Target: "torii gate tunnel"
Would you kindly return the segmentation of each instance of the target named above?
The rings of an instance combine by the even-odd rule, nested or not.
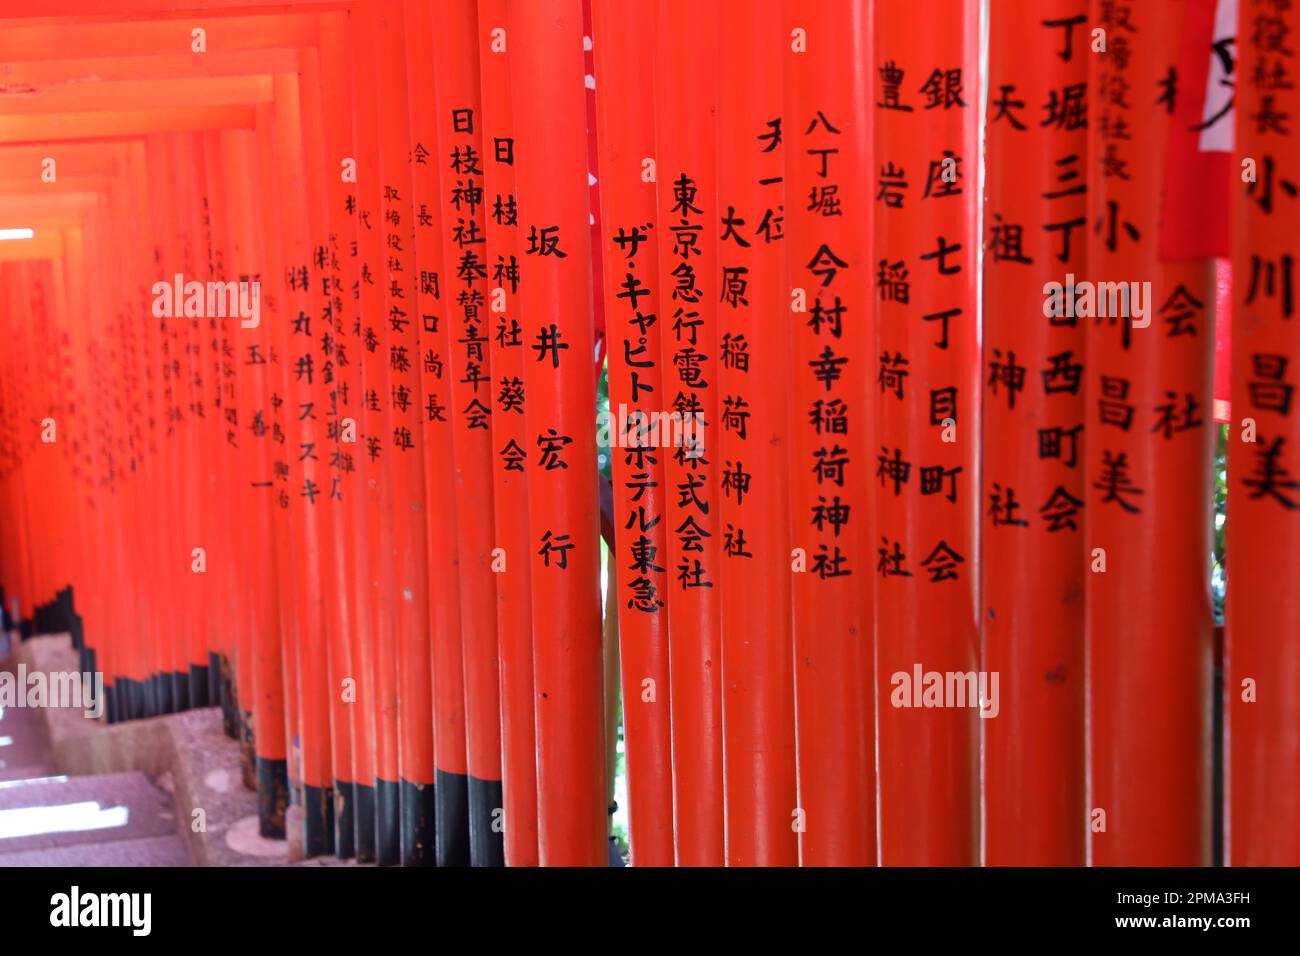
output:
[[[26,636],[69,629],[85,671],[102,673],[111,725],[220,705],[265,837],[299,839],[305,855],[401,865],[636,866],[1300,865],[1300,318],[1295,314],[1300,232],[1300,9],[1262,0],[14,0],[0,6],[0,577],[7,624]]]

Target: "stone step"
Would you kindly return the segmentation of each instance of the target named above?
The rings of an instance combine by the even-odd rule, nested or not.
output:
[[[0,783],[24,781],[54,777],[59,775],[56,767],[52,764],[44,762],[11,765],[0,761]]]
[[[159,837],[178,836],[172,797],[142,773],[118,773],[37,780],[12,781],[0,785],[0,855],[90,844],[117,843]]]
[[[4,708],[0,713],[0,738],[8,738],[16,743],[20,742],[38,746],[49,747],[49,741],[45,718],[39,710],[28,708]]]
[[[190,860],[185,843],[178,835],[62,846],[8,853],[0,852],[0,868],[7,867],[165,867],[190,866]]]
[[[46,743],[30,734],[12,729],[0,723],[0,771],[10,768],[51,762],[50,749]]]
[[[9,707],[0,709],[0,782],[46,777],[58,775],[52,759],[47,727],[42,713],[39,709]]]
[[[17,706],[0,707],[0,727],[10,724],[43,728],[45,724],[45,717],[42,709],[37,707]]]

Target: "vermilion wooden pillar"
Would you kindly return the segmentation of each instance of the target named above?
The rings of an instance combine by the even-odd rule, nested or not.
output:
[[[214,317],[188,317],[183,375],[188,389],[184,408],[187,421],[187,445],[183,453],[194,467],[188,490],[193,547],[220,536],[215,516],[220,513],[223,501],[213,476],[221,472],[214,453],[220,449],[213,442],[213,381],[220,382],[212,358],[216,331],[222,320]],[[191,267],[196,281],[215,281],[211,216],[208,206],[208,187],[203,134],[195,133],[181,139],[182,162],[179,168],[184,181],[190,183],[185,205],[193,251]],[[212,605],[221,599],[222,592],[212,587],[207,568],[201,574],[192,571],[192,551],[186,552],[182,541],[182,569],[190,577],[191,630],[188,655],[188,694],[190,707],[205,707],[216,703],[210,699],[209,636],[215,630],[212,626]],[[191,554],[191,565],[184,565],[184,553]]]
[[[177,670],[172,676],[174,706],[179,711],[197,706],[195,696],[199,686],[207,687],[200,670],[205,658],[203,579],[193,568],[192,550],[203,535],[201,490],[206,473],[200,429],[202,424],[194,407],[199,391],[196,366],[199,348],[200,317],[185,314],[177,326],[171,364],[173,387],[174,446],[179,472],[178,506],[184,510],[185,518],[180,523],[177,543],[179,618],[182,641]],[[196,153],[197,136],[190,132],[173,137],[173,174],[177,180],[176,199],[185,274],[200,282],[205,281],[207,252],[200,222],[202,208],[198,197],[203,178]]]
[[[318,313],[316,356],[321,376],[316,445],[321,460],[320,497],[321,582],[328,654],[324,687],[328,718],[332,781],[335,854],[344,859],[356,854],[355,796],[352,745],[355,704],[351,645],[356,625],[353,564],[358,530],[355,526],[355,423],[344,430],[343,419],[356,421],[358,402],[352,336],[351,286],[356,280],[349,254],[354,236],[346,211],[348,189],[343,180],[343,156],[351,151],[350,88],[338,70],[320,70],[321,61],[337,62],[342,16],[321,24],[321,47],[301,50],[304,155],[312,238],[311,275]]]
[[[242,589],[242,568],[233,558],[237,533],[229,522],[220,522],[210,513],[204,535],[209,553],[218,555],[203,586],[208,589],[208,696],[212,706],[220,706],[227,733],[234,713],[233,686],[225,679],[235,658],[235,636],[240,629],[239,609],[250,596]],[[205,385],[204,412],[207,423],[208,458],[213,464],[205,491],[225,509],[241,499],[239,457],[226,441],[227,415],[239,413],[238,360],[234,353],[234,329],[239,328],[238,315],[209,320],[204,340]],[[203,133],[204,213],[209,245],[209,272],[223,281],[233,259],[234,235],[226,199],[226,178],[221,131]]]
[[[228,523],[218,520],[226,510],[228,463],[221,446],[221,410],[223,406],[222,341],[225,331],[223,318],[207,317],[199,319],[195,360],[195,409],[200,418],[200,442],[207,469],[199,482],[200,496],[206,503],[200,517],[200,534],[206,546],[219,553],[228,552]],[[208,684],[203,692],[206,706],[219,706],[220,693],[215,669],[219,670],[220,642],[230,629],[224,614],[234,601],[227,584],[229,568],[227,560],[225,568],[208,570],[210,576],[200,581],[202,607],[201,652]],[[223,225],[215,211],[213,198],[219,189],[212,170],[212,137],[201,132],[196,138],[195,159],[199,229],[203,244],[202,268],[204,281],[216,281],[224,254]]]
[[[27,527],[29,519],[27,503],[27,488],[33,437],[27,429],[14,428],[14,447],[13,470],[11,474],[12,508],[17,572],[9,584],[16,596],[16,626],[32,613],[31,563]],[[18,372],[29,360],[25,329],[16,327],[12,333],[12,353],[15,358],[14,383],[8,393],[7,407],[12,407],[20,413],[22,422],[30,422],[27,405],[30,395]],[[28,266],[25,262],[13,261],[5,263],[6,285],[6,317],[21,315],[24,310],[20,290],[26,288]]]
[[[1084,790],[1083,578],[1087,571],[1083,532],[1085,409],[1081,380],[1053,377],[1052,368],[1084,361],[1084,318],[1043,315],[1043,284],[1086,274],[1086,180],[1096,172],[1087,165],[1086,84],[1091,41],[1085,0],[1057,0],[1051,3],[1008,3],[991,7],[984,276],[982,558],[983,670],[999,673],[999,713],[983,721],[985,860],[992,865],[1083,865],[1086,836]]]
[[[189,631],[183,596],[189,583],[183,575],[191,577],[189,549],[181,549],[187,534],[187,517],[170,522],[160,536],[162,564],[158,581],[169,594],[163,624],[163,658],[155,682],[159,710],[166,714],[182,709],[180,671],[186,659]],[[182,446],[181,389],[177,367],[183,356],[182,338],[186,321],[183,307],[160,322],[157,385],[163,413],[158,459],[160,478],[166,488],[157,499],[163,514],[185,509],[188,481],[180,450]],[[171,134],[158,140],[159,165],[151,170],[155,186],[157,243],[164,253],[160,266],[165,274],[191,275],[193,251],[188,247],[183,224],[185,200],[178,173],[177,137]],[[171,560],[173,555],[183,555],[185,560]]]
[[[717,66],[712,54],[717,34],[717,8],[685,0],[658,0],[653,34],[655,49],[655,147],[660,307],[658,311],[664,404],[700,426],[701,455],[670,454],[664,461],[663,519],[667,528],[668,630],[672,717],[676,863],[686,866],[720,866],[724,863],[721,637],[718,589],[721,555],[717,442],[721,427],[718,393],[716,143],[700,131],[713,121],[717,99]]]
[[[1293,866],[1300,862],[1300,805],[1293,798],[1298,764],[1297,730],[1300,726],[1300,648],[1294,638],[1300,631],[1300,466],[1300,413],[1294,400],[1300,345],[1300,318],[1296,317],[1297,199],[1300,134],[1294,122],[1300,103],[1292,54],[1300,13],[1284,4],[1246,3],[1238,5],[1236,92],[1236,172],[1233,258],[1232,419],[1228,429],[1227,614],[1225,701],[1228,729],[1227,819],[1225,857],[1229,864]]]
[[[199,695],[206,692],[205,577],[193,570],[192,550],[205,535],[203,518],[208,506],[202,495],[210,469],[205,461],[205,422],[201,416],[202,380],[201,356],[204,319],[186,314],[179,328],[179,342],[172,362],[177,393],[172,401],[178,423],[177,450],[184,483],[179,491],[185,515],[178,550],[185,645],[181,671],[174,676],[174,693],[178,710],[201,706]],[[184,134],[174,138],[173,147],[186,275],[201,283],[207,279],[208,248],[202,225],[203,208],[200,196],[204,187],[199,135]]]
[[[874,566],[869,507],[872,416],[867,401],[880,401],[871,372],[873,336],[871,229],[873,186],[870,158],[871,24],[867,2],[806,6],[786,0],[782,13],[788,34],[784,110],[787,205],[787,254],[791,286],[792,347],[789,357],[790,500],[788,517],[793,561],[794,658],[800,823],[800,862],[804,865],[873,865],[876,859],[872,595]],[[841,472],[823,469],[827,457],[847,459]]]
[[[230,559],[240,568],[241,588],[251,595],[239,624],[237,655],[249,661],[239,664],[240,702],[247,701],[256,730],[256,782],[258,791],[260,832],[267,837],[283,836],[289,796],[278,602],[275,585],[272,511],[275,507],[270,416],[270,329],[268,312],[263,311],[257,328],[238,326],[232,330],[234,360],[238,362],[238,405],[227,410],[225,442],[241,456],[243,487],[238,497],[248,511],[248,535],[237,542]],[[223,145],[231,219],[232,257],[228,265],[240,282],[260,281],[260,247],[255,192],[247,185],[257,181],[255,135],[248,131],[227,133]]]
[[[168,626],[171,646],[167,671],[161,676],[160,688],[166,710],[174,713],[188,708],[188,665],[194,607],[191,547],[185,545],[196,537],[192,524],[195,511],[190,498],[194,486],[193,459],[188,453],[188,411],[186,404],[189,384],[185,379],[189,330],[192,320],[181,311],[166,323],[166,334],[161,361],[161,379],[166,418],[164,452],[170,509],[184,512],[184,516],[173,522],[166,549],[172,594],[172,615]],[[169,241],[175,250],[174,264],[184,276],[196,276],[195,241],[189,230],[189,190],[192,183],[179,134],[166,138],[166,174],[170,180]]]
[[[1106,31],[1107,53],[1092,55],[1089,88],[1097,92],[1089,120],[1091,170],[1088,176],[1088,282],[1139,283],[1113,295],[1098,285],[1094,305],[1109,314],[1086,318],[1087,465],[1084,516],[1089,778],[1089,861],[1094,865],[1207,865],[1210,861],[1210,644],[1212,623],[1208,577],[1211,548],[1211,370],[1213,315],[1212,263],[1161,263],[1156,252],[1163,159],[1173,115],[1169,77],[1179,53],[1184,3],[1133,6],[1125,17],[1110,4],[1092,3],[1091,23]],[[1057,361],[1047,380],[1058,386],[1077,379],[1078,361]]]
[[[117,449],[112,443],[117,437],[115,403],[119,400],[117,363],[105,359],[108,350],[88,343],[86,349],[88,388],[100,398],[86,425],[92,456],[85,466],[85,478],[88,486],[94,486],[88,498],[97,545],[87,557],[111,567],[116,563],[120,538],[118,525],[123,507],[119,493],[120,478],[114,465]],[[123,640],[121,631],[128,599],[129,575],[125,568],[104,577],[98,586],[97,668],[104,674],[106,720],[111,723],[118,719],[116,684]],[[115,328],[115,298],[109,291],[104,260],[102,256],[87,272],[85,294],[100,302],[99,309],[91,310],[107,328]],[[96,233],[101,241],[112,234],[106,214],[99,221]],[[121,192],[120,178],[112,192]],[[105,204],[105,214],[111,206],[111,200]]]
[[[311,582],[299,559],[306,549],[303,523],[295,513],[303,471],[300,459],[297,385],[307,374],[295,351],[300,300],[293,286],[291,260],[296,257],[295,244],[284,232],[294,217],[281,206],[287,165],[277,152],[279,111],[273,102],[255,107],[254,128],[257,139],[257,174],[253,181],[262,235],[262,254],[259,264],[263,296],[261,321],[269,326],[267,336],[270,349],[266,420],[269,427],[272,482],[272,526],[275,562],[274,580],[278,595],[278,628],[281,644],[281,668],[279,676],[283,687],[290,803],[286,824],[292,837],[302,837],[307,851],[305,765],[314,762],[316,755],[305,756],[306,747],[315,747],[316,720],[302,709],[304,681],[299,650],[301,643],[311,638],[320,618],[309,607]]]
[[[22,314],[20,291],[25,274],[25,264],[15,260],[0,263],[5,281],[3,291],[6,330],[10,336],[11,346],[7,351],[12,358],[6,375],[5,407],[14,409],[20,418],[7,424],[6,499],[6,524],[13,529],[11,537],[13,542],[7,558],[6,590],[15,629],[19,629],[25,611],[29,611],[30,592],[28,588],[29,554],[26,544],[25,466],[32,435],[18,424],[32,421],[25,406],[27,395],[20,372],[27,359],[22,327],[11,328],[11,318]]]
[[[107,564],[122,569],[105,581],[104,596],[107,616],[101,667],[104,671],[107,716],[110,723],[124,718],[123,663],[128,655],[126,629],[132,603],[134,575],[122,560],[124,534],[120,528],[127,508],[123,485],[123,475],[127,457],[124,451],[125,426],[120,420],[123,398],[124,363],[122,337],[118,335],[111,346],[104,343],[90,349],[88,355],[95,369],[92,381],[101,399],[94,426],[95,454],[92,477],[101,489],[94,502],[102,536],[100,553]],[[118,331],[121,319],[113,276],[101,257],[89,275],[90,287],[102,304],[105,327]],[[106,218],[100,225],[99,235],[107,240],[116,234],[112,213],[124,193],[124,177],[119,177],[106,205]]]
[[[412,184],[416,213],[415,246],[419,275],[418,289],[421,403],[427,511],[426,516],[434,742],[434,786],[422,794],[430,803],[437,834],[436,862],[440,865],[463,865],[469,862],[468,808],[465,786],[440,787],[440,780],[463,781],[466,775],[465,690],[462,651],[457,536],[457,507],[451,429],[448,329],[442,295],[445,284],[434,90],[432,84],[433,31],[429,6],[408,3],[406,34],[409,63],[431,65],[410,76],[410,150],[413,161]]]
[[[103,486],[96,481],[95,464],[96,444],[94,404],[98,398],[91,384],[92,374],[89,352],[89,323],[94,316],[100,328],[108,326],[104,301],[91,305],[92,269],[85,266],[85,238],[102,236],[102,209],[85,226],[74,233],[83,257],[79,270],[75,263],[56,260],[53,264],[57,307],[62,321],[61,341],[66,345],[58,388],[75,422],[76,434],[65,450],[67,478],[68,521],[73,530],[73,551],[67,557],[74,589],[71,596],[76,619],[72,621],[74,643],[79,644],[82,673],[103,673],[99,662],[109,631],[106,596],[109,575],[96,574],[94,568],[104,567],[101,517],[95,500]],[[95,698],[106,713],[106,702],[102,696]]]
[[[208,542],[209,554],[216,554],[209,573],[216,573],[215,583],[227,596],[217,615],[218,638],[210,657],[210,665],[216,667],[215,690],[223,711],[223,724],[228,734],[233,730],[240,710],[234,676],[243,658],[251,656],[251,620],[258,593],[244,586],[245,563],[236,560],[238,541],[228,523],[219,539]],[[213,428],[213,440],[223,463],[224,503],[229,510],[249,502],[249,468],[244,451],[253,450],[240,443],[239,423],[252,421],[247,395],[244,343],[238,337],[241,328],[237,315],[224,321],[217,344],[221,390]],[[205,165],[211,190],[210,206],[217,246],[213,264],[223,280],[237,280],[236,263],[239,244],[234,201],[230,195],[225,135],[221,130],[205,134]],[[268,512],[263,509],[252,513],[251,533],[255,542],[261,540],[261,526]],[[250,427],[244,440],[252,444],[255,438]],[[241,657],[240,648],[249,649]]]
[[[546,0],[536,3],[511,1],[507,31],[512,50],[511,71],[521,246],[520,304],[525,352],[526,426],[531,445],[523,452],[531,458],[548,439],[568,439],[562,453],[568,469],[533,468],[528,485],[539,805],[539,852],[541,865],[604,865],[607,861],[598,533],[595,446],[591,417],[595,402],[590,274],[590,249],[580,2],[576,0]]]
[[[21,466],[17,433],[14,421],[0,422],[0,433],[2,437],[3,459],[0,465],[0,480],[3,484],[3,517],[7,527],[13,528],[12,539],[18,541],[19,515],[18,474]],[[22,572],[21,557],[15,548],[11,548],[0,554],[0,568],[3,572],[5,606],[3,610],[6,622],[11,630],[19,629],[17,611],[22,599],[16,594]],[[17,375],[13,355],[0,364],[0,397],[6,408],[18,408],[18,393]],[[0,266],[0,302],[4,302],[7,312],[15,292],[13,277],[14,267],[10,261],[1,261]],[[106,673],[106,682],[110,681],[112,675]]]
[[[81,454],[86,448],[86,402],[77,373],[75,351],[82,345],[81,328],[87,317],[85,282],[84,238],[89,224],[83,216],[83,223],[65,231],[64,257],[48,260],[48,291],[44,292],[51,318],[49,359],[52,367],[47,385],[52,409],[65,426],[63,442],[55,444],[56,455],[50,489],[57,503],[51,516],[57,525],[50,576],[53,587],[61,589],[55,595],[55,607],[68,607],[73,600],[83,620],[95,602],[82,565],[94,543],[81,481]],[[72,645],[78,652],[80,671],[93,671],[94,646],[79,632],[75,619],[66,618],[66,611],[57,623],[69,627]]]
[[[285,490],[291,537],[291,565],[281,576],[294,595],[292,623],[297,675],[297,699],[292,703],[299,715],[303,819],[303,852],[307,858],[333,851],[334,828],[329,729],[328,649],[322,580],[323,544],[320,512],[327,508],[325,430],[322,413],[326,403],[325,364],[318,345],[326,330],[322,316],[323,298],[312,250],[298,78],[280,74],[274,80],[274,135],[283,272],[275,275],[281,304],[281,362],[284,369],[283,422],[289,478]]]
[[[272,581],[277,597],[275,632],[280,643],[280,665],[275,676],[282,687],[290,810],[286,815],[286,829],[301,836],[304,795],[303,752],[304,725],[300,702],[299,642],[303,612],[299,605],[305,594],[305,583],[295,564],[296,545],[290,515],[298,474],[297,450],[290,443],[297,430],[296,414],[291,408],[296,360],[289,356],[295,301],[286,278],[290,271],[281,224],[280,193],[280,164],[275,152],[275,113],[271,103],[263,103],[254,109],[255,169],[249,188],[253,195],[260,241],[257,276],[262,294],[260,324],[266,327],[267,368],[264,420],[268,437],[273,569]]]
[[[151,369],[150,329],[133,328],[131,332],[132,344],[132,408],[146,410],[154,415],[152,419],[145,415],[133,431],[135,451],[131,484],[132,509],[129,521],[130,559],[146,567],[156,561],[150,515],[148,478],[154,439],[149,423],[155,419],[149,389]],[[137,718],[153,715],[148,691],[154,634],[152,609],[146,600],[147,582],[142,574],[137,582],[135,612],[133,667],[131,688],[132,716]],[[128,201],[137,211],[137,223],[148,223],[146,202],[147,162],[147,146],[141,141],[133,154],[130,172],[132,195]],[[137,283],[149,279],[152,248],[138,248],[131,275]],[[243,754],[252,761],[252,738],[251,721],[253,710],[245,710],[241,730]],[[128,293],[124,298],[131,304],[136,298]]]
[[[383,219],[386,262],[385,309],[389,335],[388,359],[393,432],[391,437],[394,522],[395,615],[398,686],[399,772],[401,816],[401,855],[404,865],[433,865],[436,861],[435,822],[432,787],[435,783],[426,552],[426,499],[421,398],[420,321],[416,289],[416,211],[412,201],[412,165],[408,84],[422,82],[418,74],[408,81],[402,2],[388,0],[380,6],[376,50],[381,89],[380,171],[384,188]],[[421,68],[419,62],[411,62],[412,71]]]
[[[28,423],[41,421],[41,416],[34,414],[36,399],[33,388],[19,376],[13,394],[14,408],[18,410],[25,427],[17,430],[16,439],[17,450],[14,479],[16,549],[20,563],[15,589],[18,595],[19,620],[33,618],[38,600],[33,579],[33,558],[30,527],[34,521],[31,498],[32,473],[35,469],[34,460],[39,437]],[[6,265],[6,271],[10,278],[6,306],[6,328],[10,326],[9,316],[25,315],[30,308],[29,296],[33,262],[14,261]],[[12,329],[13,350],[19,370],[34,362],[35,336],[29,327]]]
[[[210,401],[207,412],[214,487],[213,492],[218,507],[205,534],[205,546],[212,559],[205,584],[210,600],[209,672],[211,701],[226,708],[229,702],[223,699],[222,668],[235,658],[236,634],[246,630],[245,615],[251,596],[242,586],[241,570],[234,560],[234,529],[222,516],[238,506],[245,496],[243,468],[237,449],[229,439],[232,414],[237,422],[240,411],[239,373],[241,358],[237,352],[236,333],[240,328],[238,317],[210,319]],[[233,231],[221,132],[204,133],[204,162],[207,190],[204,201],[211,234],[211,273],[214,280],[229,281],[233,278]]]
[[[145,712],[149,717],[171,713],[171,673],[176,636],[174,596],[179,574],[171,559],[176,550],[175,523],[160,520],[170,509],[176,481],[169,475],[173,464],[168,433],[169,419],[165,357],[175,317],[165,315],[157,324],[149,323],[144,330],[144,357],[145,407],[150,411],[143,474],[145,489],[145,559],[160,570],[144,606],[146,621],[147,670],[144,689]],[[155,270],[164,276],[176,274],[181,264],[171,236],[171,181],[167,164],[167,144],[165,136],[156,133],[145,139],[145,166],[150,184],[143,213],[149,225],[154,271],[145,272],[151,288]]]
[[[694,447],[680,447],[685,431],[670,418],[672,407],[661,370],[662,307],[661,274],[658,267],[654,89],[654,7],[596,0],[592,8],[595,67],[599,85],[597,129],[604,247],[603,256],[609,360],[610,421],[599,432],[609,437],[614,489],[616,591],[610,604],[619,617],[623,723],[629,798],[629,835],[633,866],[673,866],[674,844],[671,716],[666,604],[668,581],[666,534],[663,512],[666,458],[694,454]],[[539,464],[546,468],[550,458],[544,455]]]
[[[327,105],[344,113],[323,124],[329,146],[330,170],[337,165],[337,176],[326,174],[332,191],[331,218],[338,232],[342,319],[338,345],[339,401],[338,435],[343,483],[344,534],[348,545],[340,572],[348,582],[352,607],[349,612],[348,665],[342,682],[334,686],[350,715],[355,853],[359,862],[373,862],[376,857],[375,786],[376,724],[373,691],[374,602],[372,581],[370,537],[376,513],[371,504],[369,478],[371,463],[366,430],[374,414],[368,407],[364,376],[367,354],[362,307],[374,308],[374,275],[368,257],[363,257],[360,237],[372,215],[362,216],[359,185],[376,171],[362,164],[357,146],[360,86],[353,82],[355,71],[345,74],[326,68],[321,71],[327,86]],[[330,19],[321,25],[322,62],[359,64],[356,40],[351,37],[354,13],[343,20]]]
[[[796,793],[793,652],[791,626],[791,559],[787,446],[789,431],[784,395],[771,386],[785,377],[792,339],[787,314],[791,298],[786,256],[784,157],[790,130],[783,108],[782,83],[786,45],[779,0],[750,3],[728,0],[720,6],[719,95],[715,131],[718,162],[717,204],[711,225],[718,237],[718,376],[720,401],[713,453],[718,464],[722,559],[719,578],[722,625],[723,710],[727,864],[734,866],[796,865],[801,816]]]
[[[493,148],[483,156],[486,219],[484,225],[490,269],[488,287],[490,327],[489,356],[493,384],[492,461],[495,543],[507,561],[496,569],[505,863],[509,866],[537,866],[537,775],[533,696],[533,649],[527,484],[529,458],[518,453],[527,447],[524,382],[526,359],[519,308],[519,259],[521,251],[515,169],[513,108],[510,87],[510,47],[497,32],[508,24],[508,0],[478,0],[478,30],[483,140]]]
[[[6,525],[14,529],[13,539],[18,541],[20,521],[18,479],[21,464],[16,430],[12,422],[6,422],[3,427],[4,445],[3,479],[4,487],[4,517]],[[18,610],[21,605],[21,598],[17,593],[22,572],[22,562],[16,548],[12,548],[0,558],[3,563],[6,606],[4,610],[7,622],[14,631],[19,628]],[[18,408],[18,394],[17,375],[11,361],[0,365],[4,372],[0,393],[6,408]],[[0,290],[0,300],[8,309],[14,295],[13,264],[0,261],[0,277],[5,281]]]
[[[144,593],[143,572],[134,572],[129,577],[131,599],[123,630],[122,714],[125,719],[144,717],[144,681],[147,675],[144,654],[146,623],[143,607]],[[125,420],[127,460],[123,473],[122,492],[126,505],[121,524],[122,538],[121,551],[123,566],[138,568],[143,529],[142,489],[143,457],[146,450],[143,415],[134,415]],[[144,408],[142,393],[143,331],[129,318],[139,306],[127,291],[123,280],[119,290],[123,366],[120,380],[124,408]],[[137,211],[129,226],[124,226],[120,237],[131,252],[131,274],[147,276],[152,254]],[[147,179],[144,167],[144,143],[135,142],[127,155],[125,207],[139,209]],[[244,731],[252,717],[251,695],[239,714],[241,754],[248,759],[245,768],[248,780],[252,779],[251,735]],[[252,653],[243,655],[245,670],[241,680],[245,687],[252,688]]]
[[[880,861],[886,865],[970,865],[978,860],[977,722],[979,680],[948,681],[946,674],[977,676],[978,636],[975,601],[979,566],[976,535],[979,431],[977,258],[979,77],[978,66],[979,5],[971,0],[922,0],[909,4],[876,4],[872,83],[875,123],[875,172],[876,368],[876,422],[872,490],[876,522],[875,541]],[[952,694],[923,694],[927,674],[937,675],[942,689],[953,686]],[[838,267],[824,255],[819,268]]]
[[[14,341],[13,353],[18,380],[11,396],[21,424],[16,430],[17,464],[14,483],[18,553],[21,566],[17,581],[19,618],[31,622],[44,598],[37,562],[41,554],[38,537],[42,532],[40,505],[41,471],[54,450],[41,437],[49,411],[49,396],[45,389],[26,380],[25,370],[39,367],[48,348],[38,329],[46,323],[43,297],[36,289],[42,264],[39,260],[13,261],[6,268],[11,283],[7,311]],[[28,322],[17,323],[19,316],[30,317]]]
[[[164,522],[162,517],[178,506],[175,499],[179,488],[173,438],[171,366],[176,325],[183,321],[183,317],[169,317],[160,321],[147,335],[146,392],[154,412],[146,464],[146,519],[150,524],[148,554],[161,571],[148,582],[143,596],[150,620],[149,645],[149,668],[145,689],[146,711],[151,717],[174,713],[172,679],[184,641],[177,611],[177,590],[188,561],[171,561],[181,551],[178,522]],[[147,164],[151,185],[151,210],[155,254],[163,253],[156,261],[160,275],[173,275],[184,268],[171,228],[172,199],[167,137],[149,137]]]
[[[466,735],[469,773],[464,781],[451,776],[438,784],[452,801],[461,786],[468,796],[470,859],[475,866],[504,864],[503,831],[493,822],[502,807],[499,673],[497,667],[496,577],[493,571],[494,525],[491,501],[493,442],[492,428],[493,384],[488,344],[492,326],[488,300],[490,272],[484,230],[486,214],[482,169],[496,155],[494,146],[484,141],[478,62],[477,6],[474,0],[450,0],[435,6],[432,17],[437,163],[442,217],[444,305],[456,486],[461,631],[464,656]]]
[[[360,253],[360,298],[363,401],[364,481],[366,490],[367,566],[369,620],[361,635],[362,667],[372,675],[370,689],[359,694],[359,701],[375,715],[375,751],[376,859],[381,865],[396,864],[400,860],[396,680],[394,597],[392,480],[391,470],[393,422],[391,417],[388,326],[383,305],[386,272],[383,239],[383,192],[379,162],[377,106],[379,95],[373,11],[357,13],[352,26],[355,39],[351,47],[356,58],[357,95],[354,101],[354,137],[357,153],[356,200],[358,245]]]

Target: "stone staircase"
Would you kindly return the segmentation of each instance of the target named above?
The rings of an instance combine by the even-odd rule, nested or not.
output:
[[[137,772],[60,776],[54,762],[45,719],[39,710],[19,707],[0,708],[0,866],[188,866],[191,857],[178,831],[173,795],[144,774]]]

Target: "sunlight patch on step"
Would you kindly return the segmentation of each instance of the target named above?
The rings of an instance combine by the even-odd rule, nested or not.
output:
[[[40,807],[28,807],[0,810],[0,840],[62,832],[80,832],[127,826],[129,815],[128,807],[118,806],[105,808],[93,800],[77,803]]]

